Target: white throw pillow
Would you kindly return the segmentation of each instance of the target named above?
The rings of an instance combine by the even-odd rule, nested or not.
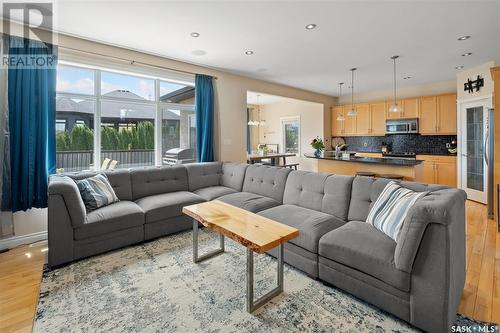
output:
[[[102,207],[119,201],[119,200],[114,191],[105,174],[97,174],[95,176],[80,180],[75,181],[80,192],[80,194],[85,205],[87,212],[95,210]]]
[[[366,222],[373,225],[374,227],[383,232],[396,241],[406,216],[413,205],[421,198],[427,195],[429,192],[417,192],[404,188],[393,181],[392,181],[387,184],[369,212]]]

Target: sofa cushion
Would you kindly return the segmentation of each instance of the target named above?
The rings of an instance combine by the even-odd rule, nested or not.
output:
[[[394,256],[396,246],[396,242],[386,235],[368,223],[360,221],[352,221],[324,235],[319,242],[319,255],[357,270],[374,277],[398,289],[405,291],[409,291],[410,285],[410,274],[406,272],[399,270],[395,267]]]
[[[282,203],[284,190],[287,177],[291,170],[292,169],[286,168],[264,166],[250,165],[247,167],[242,191],[252,193],[271,198],[281,203]]]
[[[188,181],[186,168],[182,165],[173,165],[175,166],[152,167],[130,169],[133,199],[136,200],[143,197],[159,194],[180,191],[188,191]]]
[[[113,169],[111,170],[107,170],[104,172],[108,178],[109,181],[118,198],[122,200],[132,201],[132,195],[131,180],[130,173],[128,169]]]
[[[100,208],[88,213],[84,224],[74,229],[74,236],[75,240],[79,240],[94,237],[100,236],[104,234],[126,229],[143,225],[144,223],[144,213],[140,207],[133,202],[127,201],[120,201],[104,207]]]
[[[323,212],[337,217],[344,221],[347,221],[352,185],[354,177],[345,175],[331,175],[326,180],[324,186],[324,193],[321,211]]]
[[[370,211],[366,222],[372,225],[379,230],[383,232],[394,240],[397,241],[403,223],[409,211],[418,200],[426,195],[429,192],[417,192],[404,188],[392,181],[386,185],[386,186],[373,205]]]
[[[371,208],[385,187],[391,180],[389,179],[366,177],[356,177],[353,181],[349,208],[348,219],[350,221],[365,221]],[[430,185],[412,182],[402,181],[397,183],[403,187],[418,192],[426,191],[431,192],[438,190],[445,189],[448,187],[441,185]]]
[[[222,166],[221,162],[207,162],[205,163],[194,163],[184,164],[187,170],[188,178],[189,190],[193,192],[199,189],[211,186],[216,186],[220,184],[220,180],[222,172]]]
[[[145,214],[145,223],[151,223],[182,215],[182,208],[185,206],[206,201],[203,198],[193,193],[186,191],[176,191],[178,192],[173,192],[154,195],[146,197],[136,200],[137,205],[139,205]]]
[[[216,199],[232,205],[255,213],[272,207],[280,205],[280,202],[270,198],[256,194],[247,192],[238,192],[230,194],[224,195]]]
[[[244,164],[231,162],[224,162],[222,165],[222,175],[220,179],[220,185],[232,188],[237,191],[241,191],[244,182],[245,174],[248,164]]]
[[[287,204],[294,205],[319,211],[321,211],[323,197],[324,195],[324,185],[328,175],[324,173],[316,173],[304,171],[291,171],[287,178],[283,198],[283,204]]]
[[[299,236],[291,240],[289,242],[314,253],[318,253],[318,243],[320,238],[325,234],[332,230],[341,226],[346,223],[333,216],[317,211],[293,205],[282,205],[259,212],[258,214],[276,221],[299,229]]]
[[[219,197],[227,194],[236,193],[237,191],[231,188],[223,186],[211,186],[209,187],[201,188],[193,192],[208,201],[215,199]]]
[[[105,174],[95,174],[97,175],[84,179],[75,181],[78,187],[81,196],[86,208],[86,211],[89,212],[97,209],[111,204],[120,201],[116,195]]]

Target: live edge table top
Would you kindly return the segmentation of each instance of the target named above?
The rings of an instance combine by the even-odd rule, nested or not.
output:
[[[245,210],[217,200],[183,207],[183,213],[193,218],[205,226],[211,228],[236,241],[255,252],[262,253],[299,236],[299,230],[267,218],[255,214]]]

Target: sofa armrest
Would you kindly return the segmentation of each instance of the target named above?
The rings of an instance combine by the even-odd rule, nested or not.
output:
[[[50,207],[48,209],[62,209],[67,210],[73,227],[77,227],[84,224],[86,217],[86,209],[76,184],[70,177],[57,175],[50,176],[48,188],[49,196],[59,195],[63,198],[64,206]]]
[[[397,241],[394,258],[396,268],[404,271],[410,273],[422,239],[427,226],[432,223],[439,224],[449,227],[453,223],[457,223],[462,224],[461,228],[465,228],[464,211],[465,207],[466,195],[463,190],[455,189],[446,189],[433,192],[416,203],[411,209],[406,217]]]

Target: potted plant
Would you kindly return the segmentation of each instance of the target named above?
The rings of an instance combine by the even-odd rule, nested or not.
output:
[[[314,138],[311,143],[312,148],[314,148],[315,149],[314,154],[315,157],[320,157],[325,147],[323,140],[319,137]]]
[[[257,146],[260,155],[263,156],[267,155],[269,151],[269,147],[268,149],[267,144],[259,144],[258,147]]]

